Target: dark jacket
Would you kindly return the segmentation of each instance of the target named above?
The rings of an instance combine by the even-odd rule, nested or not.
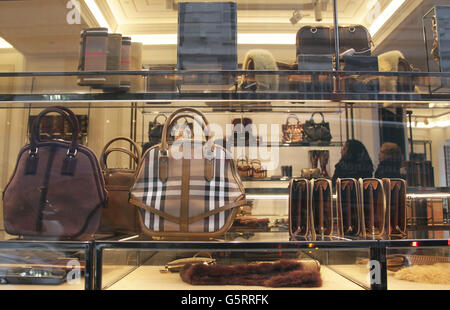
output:
[[[332,179],[334,185],[337,178],[352,178],[356,179],[363,178],[371,178],[373,173],[373,167],[371,162],[367,161],[361,161],[353,162],[355,161],[340,160],[335,166],[334,173]]]
[[[389,158],[388,158],[381,162],[380,162],[375,173],[374,177],[377,178],[404,178],[400,171],[402,163],[401,159]]]

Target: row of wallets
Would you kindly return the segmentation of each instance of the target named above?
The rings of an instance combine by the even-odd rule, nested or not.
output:
[[[301,178],[291,180],[289,186],[289,232],[291,238],[303,238],[314,239],[322,237],[343,237],[366,238],[404,237],[407,231],[406,220],[406,182],[402,179],[385,178],[381,179],[371,178],[358,179],[348,178],[337,179],[335,186],[336,196],[333,200],[333,186],[331,180],[323,178],[309,180]]]

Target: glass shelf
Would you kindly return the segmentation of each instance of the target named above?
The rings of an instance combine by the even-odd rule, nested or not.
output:
[[[312,101],[328,103],[336,103],[343,102],[360,107],[387,104],[400,107],[406,105],[410,107],[428,107],[431,102],[435,108],[450,106],[449,99],[450,89],[446,94],[445,89],[438,93],[431,91],[431,85],[438,84],[450,78],[450,73],[392,72],[296,71],[297,70],[259,71],[233,70],[235,71],[111,71],[89,72],[30,72],[0,73],[0,79],[15,79],[17,87],[9,94],[0,94],[0,102],[5,103],[40,103],[60,101],[71,102],[144,102],[149,105],[160,105],[164,102],[198,100],[204,101],[219,109],[230,109],[234,107],[227,107],[224,102],[234,102],[243,104],[256,101],[270,103],[276,108],[278,102],[289,101],[292,106]],[[417,92],[392,93],[384,92],[345,92],[336,87],[333,91],[328,92],[312,91],[291,91],[288,85],[308,82],[316,76],[332,77],[335,81],[335,85],[344,85],[347,79],[357,80],[386,78],[409,77],[417,87]],[[174,90],[165,92],[154,91],[150,88],[131,92],[102,92],[102,90],[77,85],[77,77],[90,75],[103,76],[113,75],[128,76],[139,76],[145,79],[151,76],[163,76],[176,82]],[[226,85],[220,85],[219,89],[210,85],[198,83],[196,88],[184,83],[184,79],[195,76],[200,78],[204,76],[219,75],[235,80],[241,76],[249,73],[269,75],[279,78],[295,79],[276,91],[250,91],[236,90],[237,82]],[[64,78],[64,83],[56,90],[51,88],[52,80]],[[251,108],[255,110],[267,110],[267,107],[256,107],[253,103]]]

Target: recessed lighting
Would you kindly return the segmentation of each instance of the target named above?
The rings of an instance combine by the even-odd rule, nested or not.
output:
[[[375,20],[369,28],[369,32],[373,37],[387,21],[392,17],[405,1],[406,0],[392,0],[390,3],[384,10]]]
[[[108,23],[105,18],[100,9],[95,1],[96,0],[84,0],[89,9],[94,16],[98,23],[100,27],[111,29]]]
[[[14,47],[2,38],[0,38],[0,48],[12,48]]]
[[[237,33],[237,44],[244,45],[296,45],[296,33]],[[177,34],[152,34],[150,35],[126,35],[131,37],[133,42],[138,42],[144,45],[176,45],[178,40]]]

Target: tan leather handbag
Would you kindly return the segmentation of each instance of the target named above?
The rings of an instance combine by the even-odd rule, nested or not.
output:
[[[292,114],[287,117],[286,122],[286,123],[282,125],[282,134],[283,132],[282,141],[284,143],[298,143],[303,141],[303,124],[300,123],[300,121],[296,115]],[[292,119],[293,119],[297,122],[293,123],[290,123],[291,118]]]
[[[53,239],[80,239],[91,238],[98,228],[102,209],[106,202],[107,197],[103,179],[97,159],[91,149],[77,143],[79,127],[78,120],[72,111],[63,107],[50,107],[42,111],[33,123],[31,133],[30,144],[24,146],[20,151],[15,169],[12,176],[3,193],[4,225],[8,234],[29,237],[49,237]],[[57,113],[63,116],[68,123],[72,130],[72,141],[54,140],[41,140],[40,133],[40,122],[47,113]]]
[[[206,118],[200,111],[190,108],[183,108],[177,110],[170,115],[164,125],[161,143],[150,148],[144,155],[139,166],[136,179],[130,193],[130,202],[139,208],[139,215],[142,231],[149,236],[159,238],[184,239],[211,238],[222,236],[231,226],[240,206],[246,205],[245,190],[240,180],[235,164],[230,155],[224,148],[213,143],[212,137],[207,141],[199,141],[192,139],[182,139],[168,143],[168,129],[173,121],[179,114],[192,113],[201,118],[207,129],[208,123]]]
[[[136,169],[130,168],[111,168],[107,166],[107,160],[109,155],[114,152],[119,152],[124,153],[130,156],[134,162],[135,168],[139,164],[141,157],[140,147],[132,140],[126,137],[118,137],[109,141],[105,146],[101,154],[100,160],[100,164],[105,182],[106,189],[108,193],[108,197],[107,208],[103,209],[99,233],[139,233],[140,229],[137,208],[128,202],[129,196],[129,192],[135,179]],[[112,144],[121,141],[125,141],[133,146],[133,152],[123,147],[111,147]]]

